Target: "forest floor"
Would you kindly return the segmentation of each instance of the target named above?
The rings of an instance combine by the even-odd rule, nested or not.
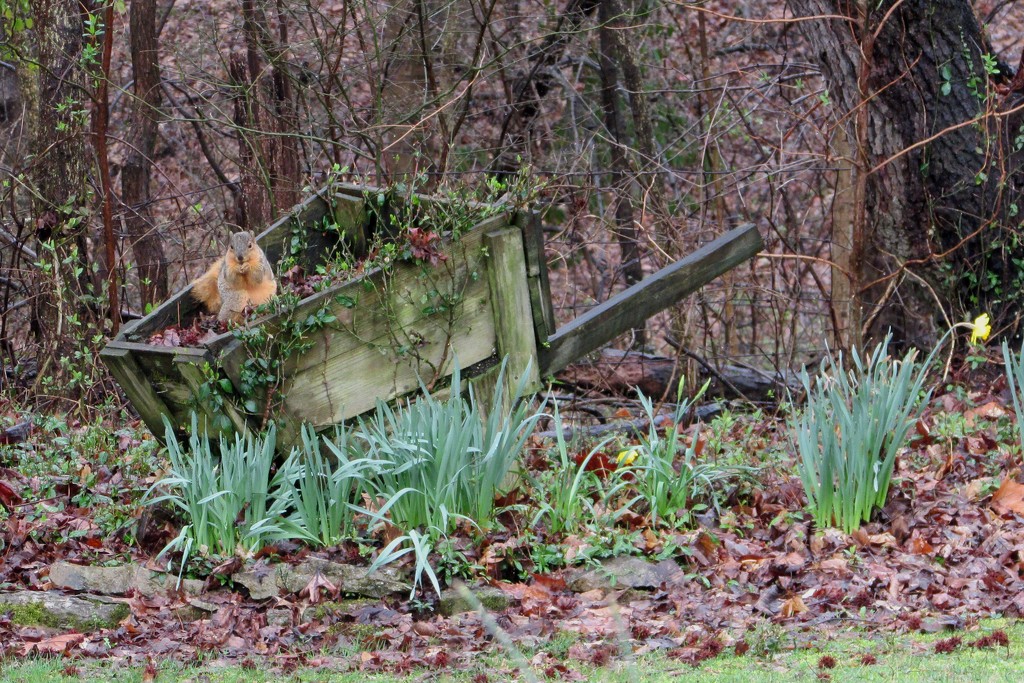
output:
[[[1019,646],[983,648],[968,646],[1003,627],[1003,621],[983,622],[978,632],[963,636],[964,645],[948,653],[936,653],[936,647],[950,639],[945,634],[873,634],[855,628],[828,632],[812,646],[797,644],[783,627],[777,628],[762,641],[762,651],[741,655],[729,652],[699,666],[690,666],[657,652],[638,657],[624,657],[601,667],[581,662],[573,664],[573,676],[555,676],[552,680],[582,680],[606,683],[654,683],[716,681],[740,683],[797,682],[826,680],[841,681],[956,682],[994,681],[1014,683],[1020,679]],[[418,683],[426,680],[457,683],[471,683],[484,680],[515,680],[516,676],[506,673],[508,660],[499,653],[482,654],[473,667],[463,671],[415,669],[407,673],[371,673],[312,665],[295,667],[283,680],[346,683]],[[35,658],[8,662],[6,668],[0,667],[0,680],[16,683],[69,683],[80,680],[106,681],[110,683],[136,683],[147,680],[146,666],[127,666],[92,660],[69,661],[59,658]],[[281,672],[214,659],[190,664],[163,662],[156,669],[156,680],[185,680],[209,683],[265,683],[282,679]],[[537,651],[564,655],[568,638],[553,641]],[[1024,635],[1024,625],[1006,626],[1005,631],[1013,643],[1019,643]]]
[[[468,676],[465,680],[612,680],[629,667],[647,667],[656,681],[661,673],[695,670],[752,680],[793,679],[794,671],[822,678],[853,668],[872,668],[871,658],[888,662],[867,678],[913,669],[929,677],[928,654],[983,659],[998,681],[1001,663],[1019,661],[1024,607],[1024,487],[1015,481],[1021,463],[1019,441],[1004,378],[993,357],[975,371],[964,367],[936,389],[910,445],[901,453],[887,505],[873,521],[852,534],[812,526],[782,414],[727,409],[701,428],[704,462],[756,467],[755,478],[717,491],[683,528],[671,529],[637,513],[622,514],[613,526],[583,515],[572,530],[556,534],[528,524],[543,492],[525,483],[507,497],[503,525],[486,533],[461,528],[433,558],[441,578],[499,591],[505,598],[502,609],[441,615],[433,591],[350,602],[329,585],[267,600],[254,601],[215,557],[191,570],[207,581],[200,618],[179,618],[193,596],[172,591],[163,596],[121,595],[110,599],[129,608],[119,623],[90,631],[55,628],[0,610],[0,666],[9,669],[6,680],[35,680],[34,665],[52,673],[54,655],[67,675],[88,677],[97,665],[125,668],[148,680],[166,670],[172,680],[194,661],[259,675],[313,671],[431,678],[430,670]],[[131,561],[155,568],[161,547],[177,533],[182,520],[165,516],[139,530],[143,496],[166,466],[156,442],[144,428],[121,417],[82,423],[66,416],[36,416],[6,405],[0,427],[32,421],[27,440],[0,448],[0,592],[53,590],[49,569],[58,560],[103,567]],[[339,547],[318,553],[291,544],[262,552],[261,564],[294,563],[312,556],[366,565],[373,548]],[[527,456],[528,482],[553,476],[552,442],[538,439]],[[643,583],[614,572],[614,555],[648,560],[656,578]],[[623,435],[599,447],[608,461],[631,441]],[[594,581],[590,569],[603,567],[612,581]],[[635,408],[615,411],[614,419],[635,419]],[[835,673],[818,661],[828,656],[840,662]],[[948,667],[960,661],[933,655]]]

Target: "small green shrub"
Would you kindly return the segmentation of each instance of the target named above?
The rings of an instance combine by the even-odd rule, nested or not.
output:
[[[186,515],[188,522],[161,553],[182,552],[182,569],[193,553],[227,555],[258,550],[266,541],[290,538],[310,539],[303,529],[283,518],[291,503],[289,480],[297,475],[289,466],[282,467],[272,480],[270,475],[275,453],[276,433],[273,424],[264,437],[236,435],[233,441],[220,438],[219,457],[215,455],[206,436],[199,437],[198,420],[193,413],[188,452],[183,451],[176,438],[172,425],[165,419],[167,446],[171,467],[169,474],[152,486],[146,496],[150,505],[168,501]],[[150,498],[160,488],[164,493]]]
[[[1005,339],[1001,346],[1002,353],[1004,360],[1006,378],[1012,399],[1015,412],[1019,443],[1024,449],[1024,397],[1022,393],[1024,389],[1024,343],[1019,351],[1015,353],[1011,352]]]
[[[486,528],[492,523],[495,496],[518,458],[542,413],[529,414],[529,402],[523,398],[526,374],[511,399],[511,411],[503,411],[506,376],[504,363],[495,384],[487,412],[477,399],[471,384],[465,399],[460,392],[462,378],[457,367],[452,376],[450,398],[443,402],[427,393],[394,409],[380,401],[372,419],[360,421],[354,432],[351,448],[373,466],[374,474],[366,480],[370,491],[376,499],[384,501],[379,510],[357,509],[373,518],[393,524],[404,533],[382,550],[370,569],[378,568],[412,552],[416,559],[414,594],[425,574],[439,593],[437,575],[427,559],[435,544],[461,520]]]
[[[846,370],[841,353],[838,361],[829,356],[822,362],[819,375],[812,381],[805,368],[800,377],[807,396],[807,406],[790,424],[791,437],[799,456],[799,472],[816,523],[820,526],[837,526],[850,533],[869,520],[874,509],[885,505],[896,456],[927,400],[919,401],[931,356],[921,365],[916,361],[917,351],[913,349],[900,360],[893,360],[888,353],[889,336],[865,359],[855,350],[850,354],[852,366]]]
[[[659,433],[653,401],[639,391],[638,396],[648,420],[648,431],[640,439],[639,445],[634,449],[636,456],[631,465],[617,469],[619,477],[634,476],[638,497],[645,502],[654,523],[665,523],[674,528],[692,523],[692,514],[717,504],[716,494],[724,485],[742,478],[750,478],[756,472],[756,468],[740,465],[726,465],[711,461],[697,462],[697,449],[700,439],[699,431],[694,433],[689,443],[685,445],[677,426],[684,423],[692,406],[707,390],[707,383],[691,398],[682,397],[683,386],[680,382],[673,419],[673,427]]]
[[[359,509],[355,504],[368,487],[366,479],[379,464],[364,458],[351,458],[348,429],[342,426],[336,430],[334,440],[322,440],[309,425],[304,425],[301,432],[301,446],[293,449],[282,470],[293,475],[287,482],[290,488],[289,495],[294,508],[288,519],[318,545],[331,546],[355,535],[355,519]],[[331,452],[331,457],[325,457],[321,450],[321,443]]]
[[[610,513],[606,502],[624,486],[624,482],[608,485],[594,471],[588,470],[588,466],[595,457],[602,457],[602,449],[609,443],[610,439],[599,442],[578,463],[570,456],[570,449],[564,437],[558,410],[555,405],[554,418],[556,438],[556,459],[551,469],[531,478],[537,510],[532,517],[530,527],[535,528],[543,524],[548,532],[554,534],[579,532],[589,525],[604,523],[611,524],[628,509],[628,505],[621,507],[616,514]]]
[[[505,369],[503,365],[490,404],[493,408],[486,415],[471,386],[465,399],[458,390],[461,380],[458,370],[453,374],[451,395],[445,402],[426,394],[395,409],[380,401],[372,418],[360,421],[353,435],[353,449],[375,464],[376,472],[368,481],[377,496],[387,500],[386,507],[391,522],[403,530],[419,529],[433,540],[451,531],[458,520],[467,520],[485,527],[491,522],[495,495],[520,455],[541,414],[529,414],[529,402],[522,400],[523,381],[516,390],[509,413],[501,409],[505,388]]]

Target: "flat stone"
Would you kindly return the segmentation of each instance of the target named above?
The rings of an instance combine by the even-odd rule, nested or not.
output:
[[[381,568],[369,574],[367,567],[342,564],[318,558],[310,558],[295,567],[282,565],[277,568],[277,583],[287,593],[297,593],[307,586],[318,572],[343,593],[374,598],[379,598],[398,593],[409,593],[412,586],[398,579],[396,571],[386,568]]]
[[[49,578],[55,587],[103,595],[123,595],[134,589],[146,596],[163,595],[178,588],[178,577],[173,574],[151,571],[137,565],[131,564],[109,567],[100,567],[74,564],[66,561],[59,561],[51,564]],[[181,586],[189,595],[200,595],[203,591],[203,581],[191,579],[182,579]]]
[[[181,589],[190,596],[199,596],[205,592],[205,582],[201,580],[182,578],[179,585],[178,575],[174,573],[160,572],[149,570],[139,567],[136,574],[135,587],[140,593],[147,596],[162,595]]]
[[[291,612],[289,609],[281,608],[267,610],[266,617],[268,626],[279,626],[283,628],[288,628],[291,624]]]
[[[122,595],[128,593],[135,585],[138,567],[132,564],[109,567],[98,567],[74,564],[64,561],[58,561],[51,565],[49,575],[50,583],[59,588],[108,595]]]
[[[342,564],[319,558],[310,558],[295,566],[281,564],[271,569],[249,570],[233,574],[232,580],[246,588],[253,600],[265,600],[282,594],[291,594],[301,592],[318,572],[343,594],[355,595],[373,598],[378,598],[397,593],[409,592],[411,588],[408,584],[398,579],[395,571],[383,568],[369,574],[367,567]]]
[[[621,556],[602,561],[597,568],[577,571],[570,576],[567,582],[568,587],[575,592],[582,593],[593,590],[628,589],[639,589],[652,590],[664,584],[678,584],[683,582],[686,573],[674,562],[669,560],[653,563],[635,556]]]
[[[114,628],[131,612],[127,604],[104,596],[86,595],[73,596],[53,591],[17,591],[0,594],[0,612],[12,612],[12,622],[22,625],[36,625],[85,633],[105,628]]]
[[[501,612],[508,608],[511,602],[511,597],[501,589],[491,586],[476,586],[468,588],[472,595],[488,612]],[[445,616],[451,616],[458,613],[476,611],[476,603],[464,597],[458,588],[448,588],[442,592],[438,605],[438,612]]]
[[[259,571],[252,570],[237,572],[231,577],[233,582],[245,587],[248,591],[251,599],[259,601],[265,600],[279,595],[278,574],[276,570],[264,568]]]

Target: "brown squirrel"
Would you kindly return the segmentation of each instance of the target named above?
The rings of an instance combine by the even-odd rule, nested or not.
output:
[[[195,281],[191,295],[204,305],[210,313],[216,313],[219,321],[240,322],[245,306],[262,304],[270,300],[276,293],[277,285],[271,266],[265,254],[256,242],[254,234],[248,230],[232,234],[226,254],[214,262],[204,275]]]

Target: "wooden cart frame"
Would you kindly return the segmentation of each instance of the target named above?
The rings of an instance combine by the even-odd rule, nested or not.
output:
[[[394,263],[311,295],[293,307],[255,321],[274,334],[283,334],[295,323],[318,316],[329,323],[308,326],[302,352],[285,359],[278,395],[267,399],[281,402],[276,415],[286,444],[304,422],[322,430],[373,409],[378,399],[391,400],[415,393],[424,385],[442,386],[458,362],[463,377],[486,384],[506,357],[510,384],[523,380],[530,391],[540,389],[541,381],[627,330],[642,326],[647,318],[756,254],[762,247],[761,237],[752,225],[739,226],[597,306],[560,329],[555,329],[540,222],[537,213],[497,213],[439,248],[437,264]],[[192,410],[199,414],[207,431],[257,429],[267,415],[243,396],[244,371],[253,351],[233,332],[217,335],[200,347],[165,347],[146,344],[152,334],[195,318],[198,307],[188,286],[140,320],[128,325],[101,351],[101,356],[150,430],[162,436],[164,415],[179,429],[189,424]],[[272,263],[278,262],[299,230],[309,237],[304,265],[311,270],[333,242],[318,229],[326,219],[343,228],[352,243],[363,244],[376,215],[369,205],[380,193],[374,188],[336,185],[310,197],[257,237]]]

